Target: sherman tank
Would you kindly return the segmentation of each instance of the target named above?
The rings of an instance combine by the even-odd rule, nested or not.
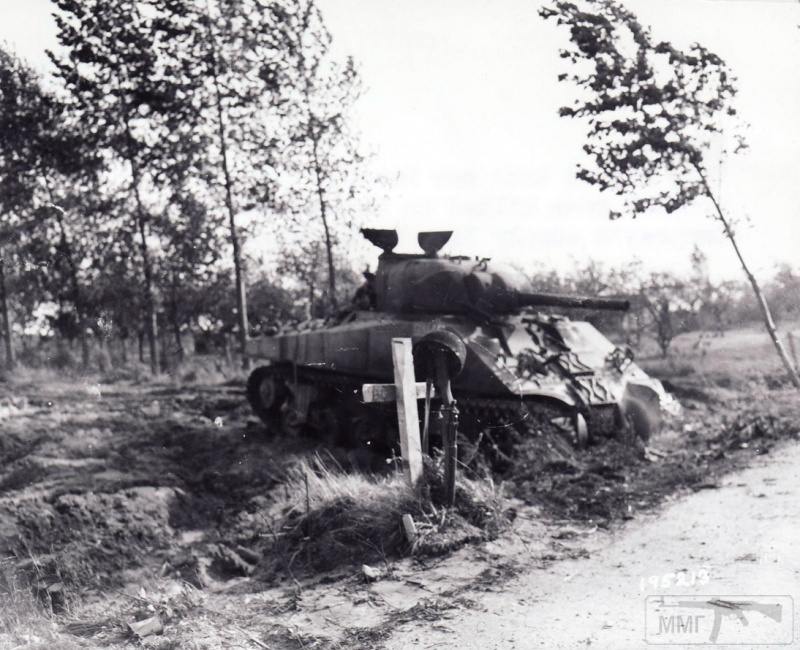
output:
[[[270,430],[294,434],[306,432],[332,444],[392,446],[397,437],[394,405],[367,405],[360,392],[364,383],[393,383],[391,340],[396,337],[410,337],[415,343],[415,365],[418,350],[432,349],[426,342],[450,349],[451,357],[460,355],[452,374],[452,391],[460,412],[459,433],[488,440],[496,446],[507,432],[535,435],[543,424],[556,426],[576,445],[584,445],[596,437],[630,434],[645,441],[660,425],[664,409],[675,403],[659,383],[637,365],[630,350],[617,347],[587,320],[573,320],[559,312],[570,309],[626,311],[629,303],[624,299],[557,295],[535,292],[528,278],[517,269],[482,259],[440,253],[453,232],[419,232],[420,253],[397,253],[398,234],[392,230],[363,229],[362,234],[381,250],[376,271],[356,293],[352,307],[327,320],[314,320],[249,342],[248,354],[265,362],[254,369],[247,382],[247,396],[254,410]]]

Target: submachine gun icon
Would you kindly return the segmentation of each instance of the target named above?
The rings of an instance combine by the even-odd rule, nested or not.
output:
[[[723,618],[729,616],[735,617],[745,626],[749,625],[745,612],[758,612],[777,622],[782,622],[782,605],[778,603],[767,603],[751,601],[731,601],[719,599],[711,599],[707,601],[679,601],[667,606],[695,609],[711,610],[714,615],[713,626],[709,638],[710,643],[715,643],[718,638]]]

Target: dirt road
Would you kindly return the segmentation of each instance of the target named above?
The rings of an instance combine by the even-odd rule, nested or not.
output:
[[[756,461],[753,467],[727,476],[717,489],[704,490],[677,500],[662,511],[631,524],[605,539],[602,547],[593,551],[590,558],[560,561],[546,571],[532,570],[508,582],[502,591],[472,595],[477,605],[433,627],[424,623],[411,622],[396,630],[385,647],[400,648],[577,648],[582,647],[624,649],[645,647],[645,599],[648,594],[753,595],[786,594],[800,600],[800,457],[800,445],[794,444]],[[800,643],[796,612],[794,642]]]

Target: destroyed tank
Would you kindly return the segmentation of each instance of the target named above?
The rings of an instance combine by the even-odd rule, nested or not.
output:
[[[305,431],[331,444],[392,446],[397,434],[395,405],[365,405],[361,393],[363,384],[394,382],[391,340],[399,336],[415,341],[415,357],[426,341],[450,348],[455,363],[451,388],[460,412],[459,431],[474,439],[486,439],[495,447],[506,431],[535,435],[543,424],[557,426],[579,447],[599,436],[632,434],[645,441],[660,425],[662,413],[672,398],[634,362],[631,351],[617,347],[590,323],[553,313],[553,309],[627,310],[626,299],[566,296],[534,292],[528,278],[518,270],[483,259],[439,254],[452,232],[425,232],[417,236],[422,252],[413,255],[393,252],[399,240],[394,230],[363,229],[364,237],[382,250],[376,272],[358,292],[352,308],[331,319],[309,321],[275,335],[249,341],[248,355],[266,361],[250,374],[246,392],[253,409],[270,430],[294,434]]]

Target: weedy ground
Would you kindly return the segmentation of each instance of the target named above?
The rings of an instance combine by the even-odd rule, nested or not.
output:
[[[798,436],[800,402],[781,378],[762,334],[743,330],[721,338],[681,336],[672,360],[646,359],[642,364],[664,379],[685,408],[643,451],[608,439],[544,467],[521,445],[514,465],[502,475],[461,474],[456,509],[446,509],[437,500],[442,474],[434,461],[426,469],[427,492],[413,493],[395,471],[373,476],[360,473],[347,450],[328,450],[307,439],[269,438],[248,410],[239,380],[219,381],[212,370],[146,381],[134,373],[65,378],[39,371],[5,378],[0,391],[0,648],[141,646],[160,648],[272,647],[380,647],[399,618],[411,616],[436,623],[454,610],[476,606],[469,594],[495,589],[522,567],[547,566],[560,559],[592,553],[589,531],[609,529],[688,490],[713,489],[718,477]],[[400,517],[408,512],[417,521],[418,539],[411,545],[403,532]],[[157,621],[159,632],[138,637],[129,623]]]

